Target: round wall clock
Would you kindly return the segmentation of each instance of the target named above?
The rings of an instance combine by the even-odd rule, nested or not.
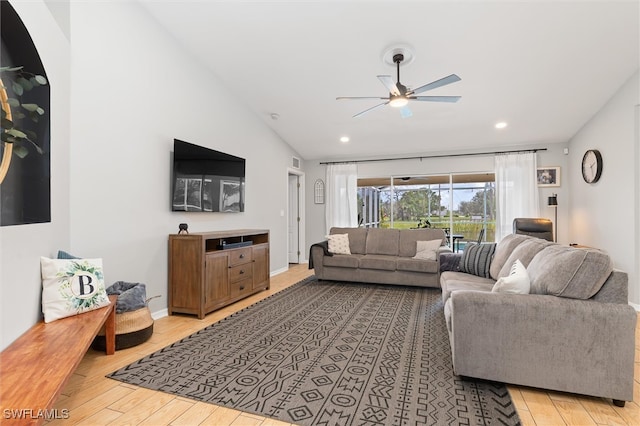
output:
[[[603,161],[601,153],[597,150],[593,149],[591,150],[587,150],[584,155],[582,161],[582,175],[585,182],[589,183],[593,183],[597,182],[600,178],[602,173],[603,165]]]

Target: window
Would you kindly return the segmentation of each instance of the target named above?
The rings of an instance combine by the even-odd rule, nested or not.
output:
[[[404,229],[424,227],[442,228],[451,235],[459,235],[459,250],[469,241],[476,241],[484,228],[484,241],[493,241],[495,237],[495,177],[493,173],[455,174],[408,177],[393,177],[358,179],[359,222],[360,226]]]

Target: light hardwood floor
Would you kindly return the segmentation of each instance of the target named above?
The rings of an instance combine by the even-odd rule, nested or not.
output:
[[[173,316],[161,318],[155,322],[153,335],[150,340],[139,346],[119,351],[111,357],[90,349],[67,385],[55,408],[69,410],[69,418],[65,420],[55,420],[48,424],[113,425],[184,425],[249,426],[288,425],[279,421],[227,408],[199,402],[137,387],[106,378],[105,375],[176,341],[295,283],[311,274],[306,264],[292,266],[287,272],[272,277],[270,290],[262,292],[208,315],[202,320],[189,316]],[[626,403],[624,408],[616,407],[608,400],[509,385],[509,390],[524,425],[640,425],[640,316],[636,333],[634,401]]]

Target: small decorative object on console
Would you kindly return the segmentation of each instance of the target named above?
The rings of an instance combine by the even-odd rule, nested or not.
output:
[[[179,230],[178,234],[188,234],[188,224],[186,223],[182,223],[180,224],[179,225]]]

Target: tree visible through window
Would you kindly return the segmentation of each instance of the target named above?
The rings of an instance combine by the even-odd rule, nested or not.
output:
[[[462,248],[467,241],[476,241],[481,231],[484,228],[484,241],[493,241],[495,234],[495,178],[492,172],[482,174],[459,174],[395,178],[391,177],[383,178],[359,179],[358,185],[359,217],[360,226],[371,227],[391,227],[401,229],[429,227],[442,228],[449,233],[462,236]]]

